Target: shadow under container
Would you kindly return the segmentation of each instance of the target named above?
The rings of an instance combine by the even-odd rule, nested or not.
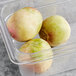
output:
[[[71,1],[73,0],[15,0],[17,1],[13,1],[7,2],[7,3],[3,5],[1,12],[1,17],[0,15],[1,20],[0,23],[1,23],[0,27],[1,31],[1,34],[7,50],[10,60],[15,64],[19,65],[20,73],[21,71],[22,76],[52,76],[58,73],[65,72],[63,71],[68,71],[74,69],[76,69],[76,2],[75,0]],[[15,12],[19,9],[23,8],[24,7],[34,7],[38,9],[41,13],[43,17],[43,19],[45,19],[50,16],[55,15],[60,15],[64,17],[69,23],[71,28],[71,35],[69,40],[65,43],[59,46],[52,48],[53,52],[54,55],[52,57],[49,53],[48,57],[42,60],[41,58],[39,59],[28,59],[30,55],[33,55],[38,54],[44,51],[46,53],[47,53],[51,50],[49,49],[45,50],[45,49],[40,52],[35,52],[37,53],[31,54],[23,53],[18,50],[23,43],[24,45],[24,42],[18,42],[11,38],[11,37],[6,26],[6,22],[9,17]],[[35,66],[33,66],[33,65],[43,62],[47,61],[48,60],[53,60],[51,67],[45,72],[40,74],[35,73]],[[32,70],[31,70],[26,66],[32,66]],[[24,57],[24,56],[28,58],[27,59],[25,58],[21,59],[18,57]],[[39,38],[39,35],[37,35],[36,38]]]

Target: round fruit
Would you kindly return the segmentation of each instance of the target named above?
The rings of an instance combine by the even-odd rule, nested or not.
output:
[[[30,41],[29,41],[25,44],[21,46],[20,51],[24,53],[29,53],[29,56],[26,55],[20,58],[21,57],[19,57],[21,61],[24,61],[29,60],[27,61],[31,60],[29,61],[33,60],[33,62],[41,61],[43,62],[39,62],[31,65],[32,66],[29,65],[28,67],[34,67],[34,71],[37,73],[41,73],[44,72],[49,69],[49,68],[52,64],[52,59],[47,60],[44,59],[47,59],[50,57],[51,59],[53,57],[53,53],[51,47],[50,46],[45,40],[41,39],[34,39]],[[42,61],[44,60],[45,60],[46,61]]]
[[[71,31],[71,29],[67,21],[61,16],[55,15],[56,16],[52,16],[44,20],[43,23],[40,33],[39,33],[41,38],[42,38],[48,42],[51,46],[57,46],[65,42],[69,39]]]
[[[42,20],[42,16],[39,11],[34,8],[30,7],[25,7],[17,11],[8,19],[7,24],[8,29],[11,35],[15,40],[20,41],[25,41],[29,40],[33,38],[37,35],[41,28],[43,19]]]

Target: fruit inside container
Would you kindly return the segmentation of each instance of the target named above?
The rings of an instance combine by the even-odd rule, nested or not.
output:
[[[50,4],[51,5],[41,6],[40,7],[39,6],[35,8],[41,12],[43,19],[44,22],[46,20],[46,22],[43,23],[46,23],[46,25],[44,24],[45,27],[47,25],[48,27],[51,24],[51,21],[50,20],[52,20],[50,19],[52,16],[61,15],[59,17],[62,17],[66,19],[66,21],[64,19],[62,20],[60,20],[58,24],[61,24],[60,21],[62,21],[63,23],[67,24],[66,26],[68,27],[66,28],[66,33],[65,34],[65,36],[68,35],[67,39],[69,37],[69,40],[67,42],[65,42],[65,40],[63,39],[64,42],[66,43],[63,43],[63,44],[56,46],[57,44],[56,45],[51,45],[51,43],[47,41],[47,39],[46,38],[48,38],[48,36],[45,35],[46,37],[44,37],[44,35],[45,33],[43,34],[42,32],[41,38],[44,39],[44,41],[48,43],[48,45],[49,45],[48,47],[44,47],[47,46],[47,45],[43,45],[44,43],[40,45],[43,45],[44,48],[45,48],[45,49],[38,49],[38,50],[42,50],[38,52],[38,51],[36,53],[34,53],[34,49],[36,49],[36,48],[33,48],[33,52],[31,52],[32,54],[28,54],[28,52],[27,53],[26,52],[24,53],[24,51],[23,50],[25,49],[25,48],[23,48],[25,46],[25,47],[28,47],[26,48],[27,50],[30,50],[30,46],[28,44],[34,44],[32,43],[32,40],[39,39],[40,38],[39,33],[38,34],[35,32],[33,31],[33,29],[32,30],[30,34],[31,36],[30,37],[32,37],[32,35],[34,35],[34,34],[31,33],[35,33],[35,36],[32,39],[28,40],[26,39],[27,42],[18,42],[21,41],[21,38],[19,38],[19,40],[18,41],[16,41],[17,40],[17,38],[16,39],[12,38],[13,37],[15,36],[12,34],[12,37],[11,36],[9,33],[5,25],[6,25],[7,21],[14,14],[14,12],[16,12],[17,10],[22,9],[23,7],[28,7],[28,5],[25,6],[25,5],[23,5],[21,4],[22,1],[19,1],[18,3],[17,2],[12,3],[5,6],[3,9],[1,14],[3,15],[1,17],[3,18],[1,20],[3,22],[4,26],[1,28],[6,29],[1,31],[4,31],[3,34],[7,34],[4,36],[4,40],[6,45],[6,47],[8,47],[9,46],[9,48],[7,48],[8,51],[10,49],[10,51],[7,52],[10,54],[10,57],[13,63],[21,65],[21,64],[24,65],[27,68],[31,69],[32,67],[34,73],[38,72],[39,73],[39,71],[43,71],[43,69],[40,68],[43,66],[44,70],[48,68],[48,66],[50,66],[51,65],[51,67],[48,69],[49,70],[41,74],[41,75],[45,75],[45,73],[48,73],[48,75],[51,75],[56,73],[58,73],[62,71],[65,71],[65,69],[68,70],[68,69],[71,69],[74,68],[74,66],[71,66],[72,67],[65,65],[67,63],[68,65],[71,65],[71,63],[68,64],[69,60],[72,60],[72,58],[71,57],[76,55],[72,55],[72,54],[70,55],[70,53],[72,53],[75,52],[75,45],[76,45],[75,43],[75,33],[74,33],[75,32],[75,23],[74,22],[73,16],[71,16],[71,21],[70,18],[68,17],[69,15],[67,14],[68,11],[63,11],[62,9],[65,8],[65,10],[68,8],[69,5],[71,7],[70,4],[73,4],[71,2],[68,2],[69,3],[67,7],[67,2],[65,2],[63,4],[58,4],[56,3],[56,4]],[[69,27],[67,26],[68,24],[69,23],[69,26],[71,27],[71,36],[69,37],[69,35],[67,34],[68,33],[68,29],[67,29]],[[13,17],[11,18],[12,20],[9,20],[9,22],[8,22],[9,23],[9,22],[13,22],[14,20],[13,20]],[[52,50],[53,53],[53,56],[51,56],[50,50]],[[43,29],[44,28],[43,25],[37,28],[42,28]],[[48,28],[46,27],[45,28],[47,28],[47,29],[43,30],[43,32],[46,30],[46,32],[49,32],[47,31]],[[30,22],[32,19],[29,19],[28,22],[31,25]],[[24,46],[22,47],[21,51],[18,50],[20,49],[21,46]],[[57,25],[57,23],[55,22],[53,23],[52,24],[54,24]],[[50,65],[49,65],[49,62],[51,62],[53,60],[53,62],[52,63],[50,63]],[[17,3],[17,5],[14,6],[15,3]],[[11,5],[10,8],[8,8],[10,4]],[[31,18],[33,18],[35,16],[33,15]],[[21,17],[17,19],[21,19],[21,20],[24,21],[21,19]],[[61,33],[62,36],[64,35],[63,33]],[[23,37],[24,38],[23,36],[25,35],[23,35],[19,37]],[[51,47],[49,47],[49,46],[54,46],[51,48]],[[55,27],[59,27],[59,25]],[[27,66],[23,64],[27,64]],[[59,6],[62,6],[62,7],[59,7]],[[47,20],[47,18],[50,18]],[[22,30],[24,32],[22,27]],[[39,31],[39,30],[36,30],[36,31]],[[54,33],[57,33],[57,32],[54,32]],[[31,48],[33,45],[31,45]],[[64,69],[64,67],[67,67]],[[76,11],[73,10],[74,12]],[[71,15],[72,13],[70,12]],[[33,46],[36,46],[38,43],[36,45]],[[47,8],[49,8],[49,10]],[[11,9],[13,9],[12,11]],[[58,10],[60,10],[59,12]],[[46,12],[44,12],[45,10]],[[34,13],[33,11],[32,13]],[[64,14],[64,12],[66,13]],[[34,22],[35,24],[37,24]],[[47,24],[46,22],[48,22]],[[64,26],[64,24],[62,24]],[[20,26],[18,28],[20,28]],[[13,27],[11,27],[13,29]],[[5,38],[7,38],[6,40]],[[54,42],[54,44],[56,43]],[[40,48],[40,46],[38,46]],[[12,52],[10,53],[10,51]],[[48,52],[49,54],[47,54]],[[28,66],[30,66],[30,68]],[[57,69],[58,67],[59,69]],[[53,71],[54,69],[55,71]],[[42,18],[41,18],[42,21]],[[60,28],[58,29],[59,30]],[[57,30],[57,29],[54,29]],[[50,35],[49,36],[51,37]],[[50,41],[50,38],[49,38]],[[27,57],[27,60],[26,57]],[[65,5],[65,7],[64,6]],[[31,6],[33,8],[32,6]],[[70,9],[69,10],[70,11]],[[73,15],[75,15],[73,14]],[[35,20],[37,20],[35,19]],[[57,19],[57,20],[59,20]],[[19,21],[19,22],[21,22]],[[31,22],[31,23],[33,23]],[[69,22],[67,23],[67,22]],[[50,23],[48,24],[48,23]],[[28,27],[28,28],[30,28]],[[31,27],[31,28],[33,28]],[[14,33],[15,34],[15,32]],[[31,43],[30,42],[31,41]],[[39,59],[37,60],[37,59]],[[75,6],[74,7],[75,7]],[[66,7],[66,8],[65,7]],[[54,9],[54,10],[53,9]],[[53,10],[53,11],[52,10]],[[7,11],[7,12],[6,11]],[[6,12],[6,13],[5,12]],[[16,15],[16,14],[15,14]],[[39,16],[38,16],[39,17]],[[27,19],[26,19],[27,20]],[[39,19],[40,20],[40,19]],[[5,20],[5,21],[4,21]],[[40,21],[39,22],[40,22]],[[50,22],[49,22],[50,21]],[[58,22],[58,21],[57,21]],[[66,21],[67,21],[67,22]],[[20,24],[20,23],[19,23]],[[15,26],[16,27],[16,26]],[[52,27],[52,26],[51,26]],[[42,28],[43,27],[43,28]],[[62,28],[62,27],[61,28]],[[49,29],[50,29],[50,28]],[[52,29],[52,28],[51,29]],[[41,29],[40,30],[41,30]],[[70,30],[70,29],[69,30]],[[11,31],[11,30],[10,30]],[[61,31],[62,31],[62,30]],[[19,32],[20,32],[20,31]],[[70,33],[70,32],[69,33]],[[20,34],[20,33],[19,34]],[[63,34],[63,35],[62,34]],[[43,36],[42,35],[43,35]],[[61,39],[61,38],[60,39]],[[66,39],[66,38],[65,38]],[[24,40],[23,40],[24,41]],[[53,41],[52,42],[53,42]],[[40,44],[40,43],[39,43]],[[50,43],[50,44],[49,43]],[[7,44],[8,44],[8,45]],[[48,48],[49,47],[49,48]],[[46,49],[47,48],[47,49]],[[23,50],[22,49],[23,49]],[[22,51],[23,51],[23,52]],[[44,51],[44,52],[43,51]],[[45,55],[46,54],[46,55]],[[47,55],[47,56],[46,55]],[[32,58],[32,59],[31,59]],[[51,60],[51,61],[50,60]],[[75,63],[75,62],[74,62]],[[45,63],[45,64],[44,63]],[[44,64],[44,65],[43,65]],[[46,65],[45,65],[46,64]],[[48,65],[48,66],[47,66]],[[23,67],[23,66],[22,66]],[[63,67],[62,66],[63,66]],[[37,69],[36,69],[37,68]],[[41,70],[40,69],[41,69]]]

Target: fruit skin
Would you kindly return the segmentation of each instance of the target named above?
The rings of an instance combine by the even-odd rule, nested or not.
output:
[[[43,19],[42,20],[42,16],[39,11],[34,8],[30,7],[25,7],[21,9],[20,9],[17,11],[10,17],[9,18],[7,21],[7,24],[8,30],[13,38],[18,41],[27,41],[33,38],[37,35],[41,28]]]
[[[33,60],[35,62],[40,61],[42,61],[34,64],[27,65],[28,68],[30,68],[34,67],[34,71],[37,73],[42,73],[48,70],[52,64],[53,59],[51,59],[47,60],[44,59],[50,58],[48,57],[52,58],[53,57],[53,53],[51,47],[50,46],[45,40],[41,39],[34,39],[30,41],[29,41],[25,44],[21,46],[20,51],[24,53],[36,53],[32,55],[28,54],[30,55],[27,57],[26,55],[22,57],[23,56],[19,57],[20,59],[20,61],[26,61],[27,59],[28,58],[28,60]],[[44,60],[46,61],[43,61],[41,60]],[[24,66],[26,66],[25,64]],[[49,50],[48,51],[48,49],[49,49]]]
[[[52,46],[57,46],[65,42],[69,39],[71,31],[71,29],[68,23],[62,16],[56,15],[54,16],[52,16],[44,20],[43,23],[42,27],[39,33],[40,37],[45,40]]]

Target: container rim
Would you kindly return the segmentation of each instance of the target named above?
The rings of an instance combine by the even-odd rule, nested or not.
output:
[[[9,1],[1,1],[0,4],[1,5],[7,4],[13,2],[15,2],[15,0],[7,0]],[[16,1],[20,1],[18,0],[16,0]]]

